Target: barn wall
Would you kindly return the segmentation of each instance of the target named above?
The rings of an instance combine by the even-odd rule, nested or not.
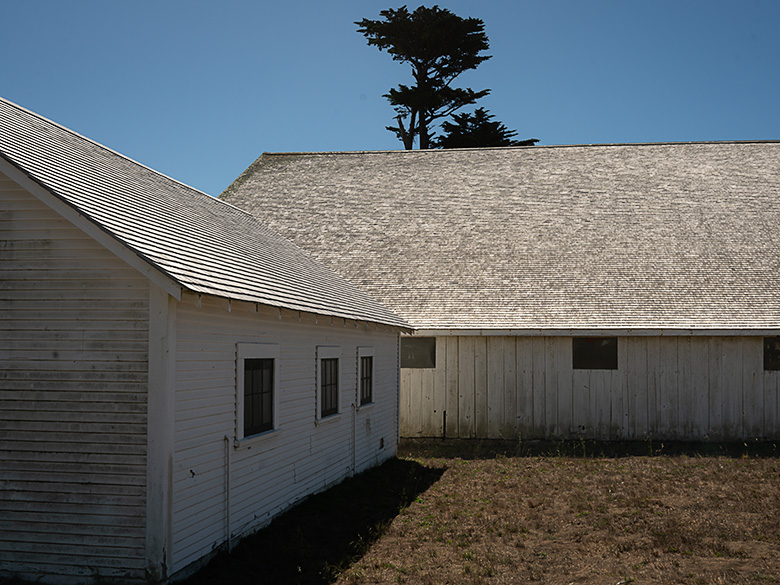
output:
[[[573,370],[572,365],[572,340],[568,337],[450,337],[437,337],[435,369],[401,369],[401,435],[405,437],[524,438],[663,439],[722,440],[752,438],[777,438],[780,434],[780,372],[763,371],[763,337],[619,337],[618,370]]]
[[[0,572],[51,580],[54,573],[62,574],[61,581],[83,582],[90,576],[120,577],[128,571],[144,577],[144,538],[146,441],[148,281],[0,173],[0,461]]]
[[[200,307],[184,302],[177,307],[177,339],[175,449],[173,476],[173,572],[182,569],[224,543],[228,539],[254,530],[304,496],[322,489],[395,455],[397,440],[398,389],[397,332],[338,319],[320,318],[260,307],[256,314],[252,305],[204,299]],[[279,344],[278,429],[237,448],[234,443],[236,418],[236,363],[238,342]],[[315,351],[318,345],[340,347],[341,414],[316,422]],[[357,384],[357,347],[373,346],[376,373],[374,403],[353,413]]]

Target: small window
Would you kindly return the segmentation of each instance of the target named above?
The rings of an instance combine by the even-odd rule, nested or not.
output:
[[[360,359],[359,369],[360,406],[373,402],[373,356],[362,356],[358,358]]]
[[[321,367],[320,369],[321,375],[320,381],[321,401],[321,418],[338,413],[338,358],[329,358],[327,359],[322,359],[320,363]]]
[[[318,346],[317,351],[317,418],[324,418],[340,413],[340,375],[339,360],[341,353],[340,347]]]
[[[273,428],[273,400],[274,378],[274,359],[256,359],[244,359],[244,437],[264,432]]]
[[[573,338],[573,369],[595,369],[614,370],[618,369],[618,343],[616,337],[581,337],[577,338]]]
[[[776,371],[780,370],[780,337],[764,337],[764,370],[771,371]]]
[[[401,368],[436,368],[436,337],[401,337]]]
[[[257,435],[277,428],[277,387],[279,360],[279,345],[273,344],[239,343],[237,347],[236,387],[236,436],[239,440]]]

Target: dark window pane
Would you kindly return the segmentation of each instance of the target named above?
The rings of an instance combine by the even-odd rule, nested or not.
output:
[[[249,436],[273,429],[273,385],[274,359],[244,359],[244,436]]]
[[[764,370],[775,371],[780,370],[780,337],[764,337]]]
[[[401,368],[436,368],[436,337],[403,337],[401,340]]]
[[[573,339],[573,369],[603,369],[614,370],[618,368],[618,347],[617,338],[613,337],[582,337]]]
[[[320,360],[321,374],[321,417],[329,416],[338,412],[338,359],[334,358],[324,359]]]
[[[365,356],[360,358],[360,405],[372,402],[373,381],[372,377],[373,371],[372,372],[373,358],[370,356]]]

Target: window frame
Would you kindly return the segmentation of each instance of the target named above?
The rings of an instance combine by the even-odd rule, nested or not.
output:
[[[316,421],[322,421],[329,420],[336,417],[342,413],[342,391],[343,387],[342,378],[343,370],[341,362],[341,348],[338,346],[317,346],[316,351],[316,376],[315,380],[316,394]],[[323,386],[322,382],[323,370],[323,360],[336,360],[336,365],[337,369],[335,382],[336,384],[335,411],[323,415]]]
[[[248,441],[271,434],[279,429],[279,386],[280,354],[279,344],[273,343],[260,343],[242,342],[237,344],[236,365],[236,388],[235,437],[238,442]],[[249,359],[273,359],[273,378],[272,382],[271,417],[272,421],[271,428],[247,435],[246,430],[244,411],[245,405],[245,362]]]
[[[374,395],[376,375],[375,374],[375,356],[373,347],[357,347],[357,373],[356,396],[356,403],[359,408],[371,405],[375,400]],[[368,377],[371,386],[368,400],[364,401],[363,387],[364,375],[364,358],[370,358],[370,371]]]
[[[619,341],[617,336],[578,336],[572,338],[572,366],[573,370],[584,371],[596,370],[609,371],[617,371],[619,368]],[[583,355],[581,348],[578,352],[578,346],[581,342],[610,341],[614,341],[614,355],[603,356]],[[583,364],[582,360],[587,359],[596,360],[596,364]]]

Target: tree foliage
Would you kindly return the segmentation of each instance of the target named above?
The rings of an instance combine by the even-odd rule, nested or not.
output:
[[[445,9],[421,6],[410,13],[404,5],[398,9],[380,11],[381,20],[364,19],[355,23],[359,32],[365,36],[369,45],[388,52],[394,60],[411,65],[413,85],[398,85],[385,95],[397,113],[398,126],[388,126],[387,129],[396,133],[406,149],[412,149],[415,139],[419,140],[420,149],[432,147],[432,123],[455,112],[465,105],[472,104],[489,93],[489,88],[477,91],[470,88],[453,87],[453,82],[460,74],[477,66],[492,57],[482,53],[490,48],[482,19],[462,18]]]
[[[454,123],[446,121],[441,124],[445,134],[434,141],[434,145],[441,148],[503,147],[508,146],[533,146],[539,139],[513,140],[517,133],[508,129],[503,123],[492,119],[495,117],[483,108],[477,108],[474,113],[453,114]]]

